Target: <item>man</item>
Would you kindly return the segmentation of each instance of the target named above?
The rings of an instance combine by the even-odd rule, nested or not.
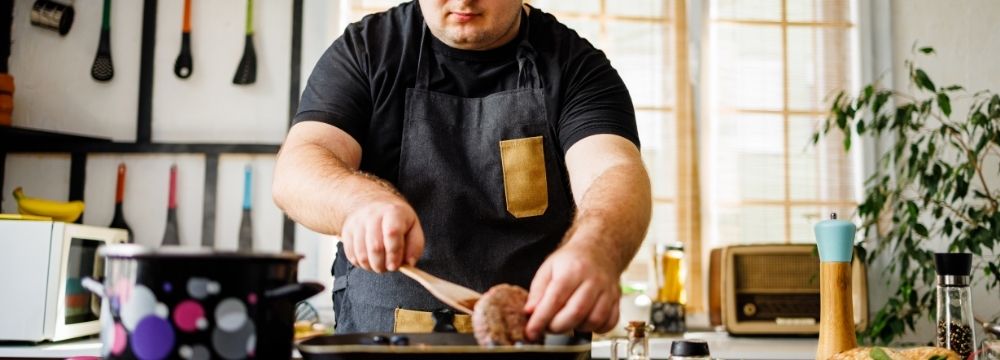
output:
[[[604,55],[548,14],[514,0],[422,0],[410,2],[351,24],[319,60],[304,91],[298,114],[278,157],[273,188],[275,202],[294,220],[317,232],[341,236],[334,268],[334,302],[338,332],[379,331],[429,331],[434,325],[468,331],[468,319],[440,309],[448,308],[413,281],[395,271],[403,264],[416,265],[429,273],[480,291],[504,282],[529,288],[527,334],[535,341],[546,332],[560,333],[572,330],[605,332],[618,323],[619,278],[643,239],[651,215],[650,183],[640,158],[634,114],[628,91]]]

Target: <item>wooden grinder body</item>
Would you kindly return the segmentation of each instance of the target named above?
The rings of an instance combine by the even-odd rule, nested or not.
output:
[[[820,323],[820,328],[816,358],[820,360],[825,360],[841,352],[857,347],[853,314],[851,266],[851,262],[821,262],[820,275],[821,306]]]

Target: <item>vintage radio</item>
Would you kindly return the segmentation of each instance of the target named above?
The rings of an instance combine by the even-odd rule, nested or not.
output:
[[[736,335],[762,335],[775,334],[798,335],[818,335],[820,314],[819,261],[814,245],[739,245],[713,249],[710,256],[709,283],[709,308],[711,325],[723,325],[729,333]],[[863,262],[854,258],[852,280],[855,323],[859,328],[867,324],[868,304],[866,275]]]

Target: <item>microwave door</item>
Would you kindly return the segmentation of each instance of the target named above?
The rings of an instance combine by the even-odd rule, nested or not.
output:
[[[82,278],[88,276],[93,276],[97,268],[101,268],[103,259],[97,257],[97,248],[107,243],[107,234],[91,227],[72,224],[67,224],[62,246],[62,268],[57,286],[59,294],[56,305],[55,330],[52,337],[52,341],[57,341],[99,333],[100,298],[94,296],[82,286]]]

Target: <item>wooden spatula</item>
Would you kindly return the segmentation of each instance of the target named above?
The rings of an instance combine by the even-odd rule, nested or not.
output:
[[[471,315],[476,302],[481,298],[482,294],[457,284],[438,278],[412,266],[404,265],[399,268],[399,271],[418,282],[439,300],[461,312]]]

